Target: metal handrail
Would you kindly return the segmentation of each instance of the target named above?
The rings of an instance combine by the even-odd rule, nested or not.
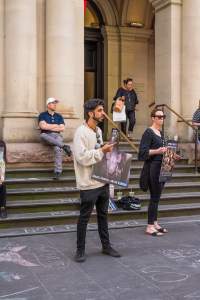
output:
[[[128,138],[118,127],[108,115],[104,112],[104,114],[106,118],[112,125],[114,127],[119,130],[120,133],[123,137],[128,143],[137,153],[139,152],[138,148],[133,142],[128,139]]]
[[[193,125],[191,124],[178,113],[176,111],[166,104],[159,104],[154,106],[156,107],[154,108],[164,107],[162,108],[166,107],[167,109],[173,113],[180,119],[188,126],[194,130],[195,134],[195,172],[197,172],[198,165],[197,164],[197,159],[198,151],[197,147],[198,143],[198,130],[195,125]],[[151,107],[153,103],[152,103],[148,106]]]

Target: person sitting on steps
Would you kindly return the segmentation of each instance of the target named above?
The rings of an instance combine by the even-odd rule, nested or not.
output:
[[[61,114],[57,113],[56,112],[56,105],[60,101],[54,98],[48,98],[46,102],[47,107],[47,111],[43,112],[40,114],[38,119],[41,132],[40,136],[43,141],[54,147],[55,158],[54,171],[54,179],[59,179],[62,173],[62,159],[63,149],[67,156],[71,156],[72,154],[70,147],[70,146],[64,144],[62,134],[61,134],[64,130],[65,129],[65,125],[64,120]]]

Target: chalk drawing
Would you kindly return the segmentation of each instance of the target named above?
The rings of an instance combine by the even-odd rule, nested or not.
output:
[[[198,291],[196,292],[194,292],[190,294],[184,296],[184,298],[189,299],[200,299],[200,292]]]
[[[188,279],[190,275],[176,272],[171,268],[167,266],[149,266],[144,268],[141,271],[144,273],[149,275],[152,280],[157,282],[164,283],[172,283],[184,281]]]
[[[22,257],[19,253],[20,252],[26,248],[28,246],[18,246],[14,247],[7,247],[10,249],[6,250],[3,250],[2,254],[1,252],[0,254],[0,262],[11,262],[22,266],[29,267],[38,266],[38,265],[28,261]],[[0,250],[1,251],[1,248]]]
[[[41,245],[37,248],[37,252],[32,253],[39,265],[43,266],[44,267],[53,267],[51,266],[58,267],[65,266],[67,262],[65,258],[65,260],[62,260],[62,258],[59,252],[54,248],[50,246],[42,245]]]
[[[0,280],[3,279],[4,281],[11,282],[14,280],[19,280],[23,278],[18,274],[5,272],[0,272]]]
[[[191,249],[186,248],[182,249],[167,249],[161,250],[162,254],[167,257],[171,259],[185,258],[194,257],[200,256],[200,250],[198,249],[193,249],[195,248]]]
[[[0,299],[7,298],[8,297],[17,295],[25,293],[38,289],[40,287],[34,287],[29,289],[23,290],[18,292],[5,295],[1,296],[0,295]]]

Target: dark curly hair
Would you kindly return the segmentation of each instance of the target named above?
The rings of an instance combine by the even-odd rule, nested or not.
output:
[[[88,112],[94,111],[98,106],[103,106],[104,108],[104,101],[102,99],[94,98],[95,99],[90,99],[85,102],[84,105],[84,113],[86,121],[90,118],[89,117]]]

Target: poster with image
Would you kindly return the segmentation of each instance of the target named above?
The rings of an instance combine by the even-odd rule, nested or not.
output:
[[[132,158],[132,154],[121,151],[118,148],[119,142],[119,138],[120,134],[118,129],[114,128],[113,127],[111,134],[111,136],[108,142],[114,144],[113,149],[113,151],[105,154],[102,160],[98,163],[94,165],[93,169],[92,178],[101,182],[126,187],[128,186],[130,170],[131,162]]]
[[[0,183],[4,182],[5,178],[5,168],[4,153],[4,148],[2,147],[0,147]]]
[[[118,151],[118,149],[114,149],[113,151],[106,154],[100,162],[94,165],[93,169],[92,178],[99,181],[124,187],[128,186],[130,170],[131,162],[132,158],[132,154],[123,152],[122,151]]]
[[[171,179],[174,166],[175,166],[175,157],[177,150],[177,142],[173,140],[169,140],[166,144],[167,150],[163,155],[163,157],[160,174],[159,178],[159,182],[166,182]]]

